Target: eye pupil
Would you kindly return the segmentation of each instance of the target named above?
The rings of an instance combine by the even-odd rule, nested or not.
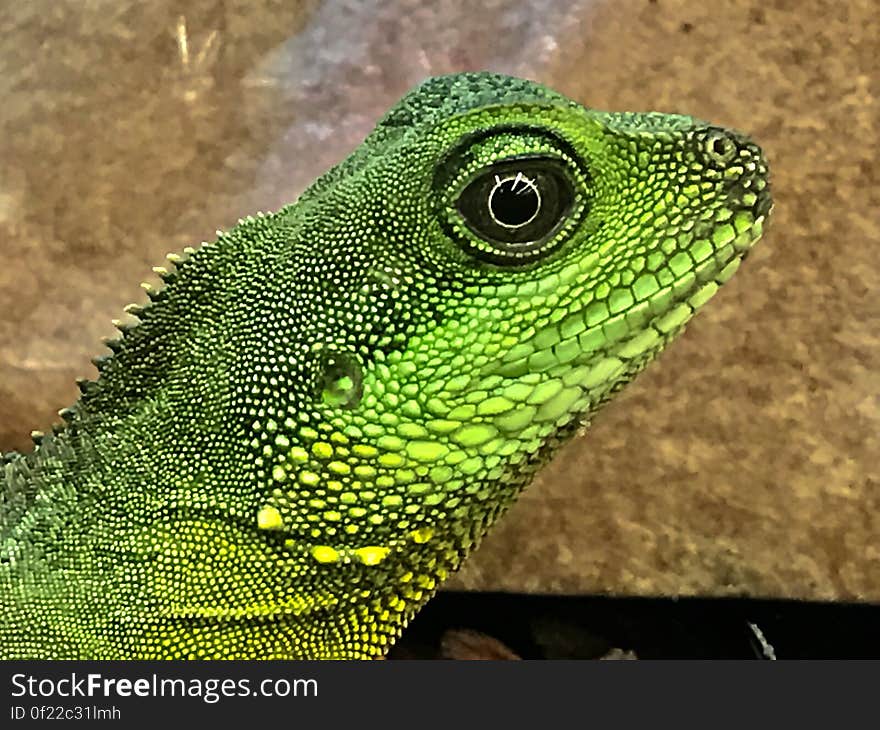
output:
[[[495,185],[490,192],[488,200],[489,211],[492,218],[498,224],[507,228],[519,228],[528,224],[536,218],[541,208],[541,197],[535,182],[521,173],[503,178],[497,176]]]

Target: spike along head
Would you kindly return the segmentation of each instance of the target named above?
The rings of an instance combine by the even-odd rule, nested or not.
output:
[[[301,199],[301,215],[335,269],[365,270],[385,283],[366,301],[350,295],[333,321],[359,321],[359,329],[339,327],[312,348],[317,369],[310,410],[298,413],[284,405],[254,425],[259,472],[271,494],[261,511],[260,526],[289,533],[319,563],[410,564],[421,559],[453,568],[550,454],[616,391],[647,364],[733,273],[760,234],[771,205],[765,161],[759,148],[739,134],[678,115],[610,113],[589,110],[534,83],[489,75],[465,75],[431,80],[402,100],[351,158],[316,183]],[[399,313],[377,328],[370,324],[392,309]]]

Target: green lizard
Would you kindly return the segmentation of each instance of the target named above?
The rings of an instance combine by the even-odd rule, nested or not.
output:
[[[401,100],[349,158],[317,180],[295,203],[273,214],[247,218],[213,242],[179,256],[146,307],[129,309],[140,321],[126,328],[75,405],[61,413],[65,423],[27,455],[9,454],[0,463],[0,657],[9,658],[373,658],[383,656],[409,621],[556,449],[647,364],[732,274],[760,235],[771,205],[764,157],[748,138],[682,115],[595,112],[533,82],[493,74],[461,74],[428,80]]]

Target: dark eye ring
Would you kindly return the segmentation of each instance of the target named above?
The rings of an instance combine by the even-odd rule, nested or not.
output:
[[[558,242],[556,235],[563,226],[575,203],[575,188],[571,175],[564,161],[548,157],[523,157],[504,160],[484,168],[471,177],[456,201],[457,210],[476,239],[468,242],[478,257],[498,263],[527,263],[553,250]]]

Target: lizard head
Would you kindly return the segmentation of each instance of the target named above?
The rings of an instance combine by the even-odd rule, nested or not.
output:
[[[463,557],[548,456],[624,384],[643,368],[734,272],[761,232],[771,206],[765,161],[759,148],[740,134],[679,115],[598,112],[583,107],[535,83],[488,74],[467,74],[429,80],[402,100],[350,158],[318,181],[287,213],[305,247],[296,265],[312,283],[312,301],[321,300],[321,322],[302,346],[310,352],[309,410],[283,404],[254,420],[259,478],[272,493],[260,512],[261,527],[294,535],[289,545],[328,567],[364,566],[369,580],[399,580],[408,604],[421,599]]]
[[[0,527],[31,530],[33,554],[19,566],[28,582],[58,556],[58,571],[22,604],[29,618],[11,627],[42,625],[34,612],[57,602],[58,634],[79,643],[72,656],[368,657],[382,654],[415,611],[466,555],[537,470],[610,396],[638,373],[734,272],[761,232],[771,206],[765,161],[759,148],[740,134],[678,115],[606,113],[588,109],[535,83],[491,74],[463,74],[429,80],[401,100],[349,158],[323,176],[291,206],[249,219],[160,273],[168,286],[150,293],[151,305],[127,310],[142,320],[109,344],[114,354],[98,360],[99,380],[81,383],[83,399],[62,414],[67,424],[29,455],[6,463],[7,503]]]

